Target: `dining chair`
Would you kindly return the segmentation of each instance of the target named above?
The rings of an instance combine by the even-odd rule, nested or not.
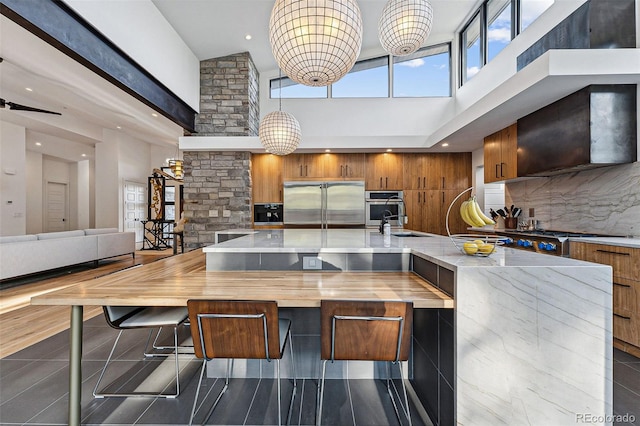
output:
[[[178,327],[188,319],[188,310],[184,307],[152,307],[130,306],[103,306],[103,310],[107,324],[119,331],[110,353],[101,372],[93,392],[94,397],[100,398],[109,397],[154,397],[175,398],[180,394],[179,371],[179,360]],[[144,350],[144,357],[167,357],[173,353],[175,358],[175,378],[176,388],[175,393],[168,393],[158,392],[154,393],[146,392],[105,392],[109,385],[105,386],[102,391],[98,391],[103,378],[120,339],[124,331],[139,328],[149,328],[149,335]],[[149,345],[154,329],[162,329],[162,327],[173,327],[173,346],[160,347],[155,344],[157,337],[151,345],[151,350]],[[172,349],[174,352],[158,352],[153,349]]]
[[[287,425],[290,421],[291,411],[296,392],[296,381],[292,342],[291,341],[291,320],[278,318],[278,307],[276,301],[237,301],[215,300],[189,300],[187,304],[195,353],[196,357],[203,359],[198,385],[190,418],[189,425],[193,423],[204,373],[208,361],[219,358],[227,359],[225,384],[204,418],[203,423],[211,416],[222,396],[229,388],[230,368],[230,359],[265,359],[269,361],[276,360],[278,415],[278,425],[282,425],[281,396],[280,360],[283,356],[288,340],[290,349],[293,386],[287,418]]]
[[[391,399],[398,422],[402,424],[398,408],[392,391],[392,387],[398,399],[402,399],[391,376],[391,365],[398,365],[404,402],[404,406],[400,405],[410,425],[412,424],[401,362],[407,361],[410,353],[413,315],[413,303],[404,301],[321,300],[321,344],[322,374],[318,384],[318,403],[316,424],[320,426],[322,418],[325,374],[327,361],[387,361],[387,391]]]

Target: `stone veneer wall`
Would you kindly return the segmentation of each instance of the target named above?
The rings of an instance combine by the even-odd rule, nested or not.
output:
[[[184,163],[184,210],[187,221],[185,225],[184,238],[186,249],[194,249],[215,243],[215,231],[237,228],[251,228],[251,199],[250,152],[229,152],[185,151],[183,155]],[[198,136],[254,136],[258,135],[259,119],[259,74],[248,52],[223,57],[201,61],[200,72],[200,112],[196,118],[195,125]]]
[[[640,162],[635,163],[601,168],[568,174],[509,183],[505,184],[505,198],[507,206],[513,204],[524,209],[520,220],[526,220],[529,208],[535,208],[535,219],[539,220],[542,228],[547,229],[626,236],[640,236]]]

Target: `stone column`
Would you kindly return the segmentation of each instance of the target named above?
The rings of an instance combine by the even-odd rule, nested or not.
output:
[[[250,152],[212,151],[208,152],[196,151],[187,151],[183,153],[184,165],[184,209],[187,220],[184,233],[186,249],[194,249],[215,243],[215,231],[236,228],[251,228],[251,197]],[[225,57],[206,60],[201,62],[200,73],[201,89],[200,112],[196,118],[195,125],[199,136],[254,136],[258,135],[259,119],[259,75],[248,52],[244,52]]]

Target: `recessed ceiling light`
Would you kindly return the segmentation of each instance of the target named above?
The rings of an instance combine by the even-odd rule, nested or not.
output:
[[[157,117],[159,115],[157,113],[153,113],[151,114],[153,117]]]
[[[116,126],[117,129],[122,129],[122,127],[120,126]]]
[[[33,92],[33,89],[29,87],[25,87],[25,91],[26,90],[30,92]]]
[[[448,147],[449,145],[449,144],[445,142],[440,146],[444,147]]]
[[[42,143],[40,142],[36,142],[35,145],[38,146],[42,146]]]
[[[82,155],[81,153],[81,157],[86,157],[87,155],[83,153]]]
[[[245,34],[245,39],[247,40],[251,40],[252,38],[253,37],[249,34],[247,34],[246,36]]]

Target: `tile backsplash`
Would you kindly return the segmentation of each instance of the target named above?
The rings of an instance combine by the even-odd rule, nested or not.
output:
[[[550,177],[539,178],[507,183],[505,187],[505,200],[507,205],[513,204],[524,209],[520,221],[529,220],[528,213],[530,208],[535,208],[535,219],[539,220],[541,229],[571,231],[626,236],[640,236],[640,161],[635,163],[601,168]]]

